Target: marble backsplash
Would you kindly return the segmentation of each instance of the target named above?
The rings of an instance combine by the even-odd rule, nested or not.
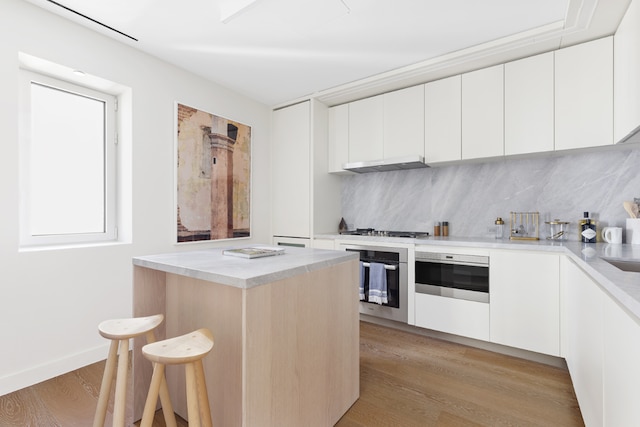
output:
[[[548,227],[544,222],[555,218],[570,222],[568,240],[578,240],[577,223],[585,210],[596,220],[599,228],[606,226],[624,226],[628,216],[623,207],[623,202],[640,196],[640,148],[634,146],[586,153],[560,155],[542,158],[514,159],[401,171],[370,173],[342,177],[342,212],[349,229],[371,227],[382,230],[421,231],[432,232],[435,221],[449,221],[449,236],[472,237],[490,237],[494,235],[494,222],[497,216],[506,220],[505,235],[508,235],[509,215],[511,211],[536,211],[540,213],[540,237],[548,236]]]

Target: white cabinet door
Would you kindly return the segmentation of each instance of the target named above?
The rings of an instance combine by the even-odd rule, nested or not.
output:
[[[603,306],[605,295],[595,283],[571,261],[566,256],[561,259],[562,273],[562,296],[563,306],[562,351],[567,363],[583,418],[586,426],[603,426],[603,325],[604,321]]]
[[[413,155],[419,155],[424,156],[424,85],[420,85],[384,94],[383,146],[383,158],[388,159]]]
[[[640,326],[635,319],[628,314],[610,298],[606,296],[604,304],[604,369],[603,373],[604,397],[604,426],[628,426],[637,425],[640,418],[640,365]]]
[[[505,155],[511,155],[542,152],[550,152],[554,150],[554,61],[553,52],[543,54],[505,64],[504,76],[505,82],[505,104],[504,108],[505,122]]]
[[[425,162],[429,164],[443,162],[458,161],[462,159],[461,150],[461,107],[461,75],[458,75],[425,84]]]
[[[619,141],[640,124],[640,75],[640,51],[638,47],[640,43],[640,1],[632,1],[614,36],[614,143]]]
[[[613,143],[613,37],[604,38],[555,51],[555,150],[561,150],[608,145]]]
[[[490,256],[490,308],[491,342],[556,356],[560,355],[560,299],[559,276],[559,255],[536,253],[522,253],[518,251],[491,251]]]
[[[504,152],[504,80],[503,72],[504,67],[502,64],[462,75],[462,159],[472,159],[502,156]]]
[[[384,108],[383,95],[373,97],[349,103],[349,162],[355,162],[377,160],[383,159],[383,126]]]
[[[485,341],[489,340],[489,304],[418,293],[415,293],[415,326]]]
[[[342,169],[342,165],[349,161],[349,103],[337,106],[328,109],[328,126],[329,131],[328,152],[328,172],[333,173],[339,172],[344,173],[348,172]]]
[[[274,236],[284,236],[309,238],[311,233],[310,202],[310,103],[307,101],[288,107],[273,112],[273,121],[271,162],[272,172],[272,228]]]

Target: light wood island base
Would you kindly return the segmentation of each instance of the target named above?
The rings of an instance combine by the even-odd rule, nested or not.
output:
[[[157,331],[158,339],[180,335],[202,327],[210,328],[214,337],[214,349],[203,361],[214,426],[333,426],[359,397],[359,324],[357,286],[358,261],[351,258],[346,261],[249,288],[242,288],[134,265],[134,316],[165,313],[165,328]],[[139,354],[143,342],[134,342],[134,419],[140,418],[151,376],[151,365]],[[183,370],[167,368],[167,378],[176,412],[186,419]]]

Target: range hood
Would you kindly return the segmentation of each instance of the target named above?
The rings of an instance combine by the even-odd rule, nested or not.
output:
[[[346,170],[358,173],[379,172],[411,169],[424,168],[429,166],[424,161],[424,157],[419,155],[409,156],[372,161],[347,163],[343,164],[343,169]]]

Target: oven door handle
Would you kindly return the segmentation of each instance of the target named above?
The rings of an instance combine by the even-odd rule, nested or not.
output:
[[[385,271],[386,270],[390,270],[394,271],[397,270],[397,266],[393,265],[384,264]],[[370,263],[366,262],[363,262],[362,265],[366,268],[370,267]]]

